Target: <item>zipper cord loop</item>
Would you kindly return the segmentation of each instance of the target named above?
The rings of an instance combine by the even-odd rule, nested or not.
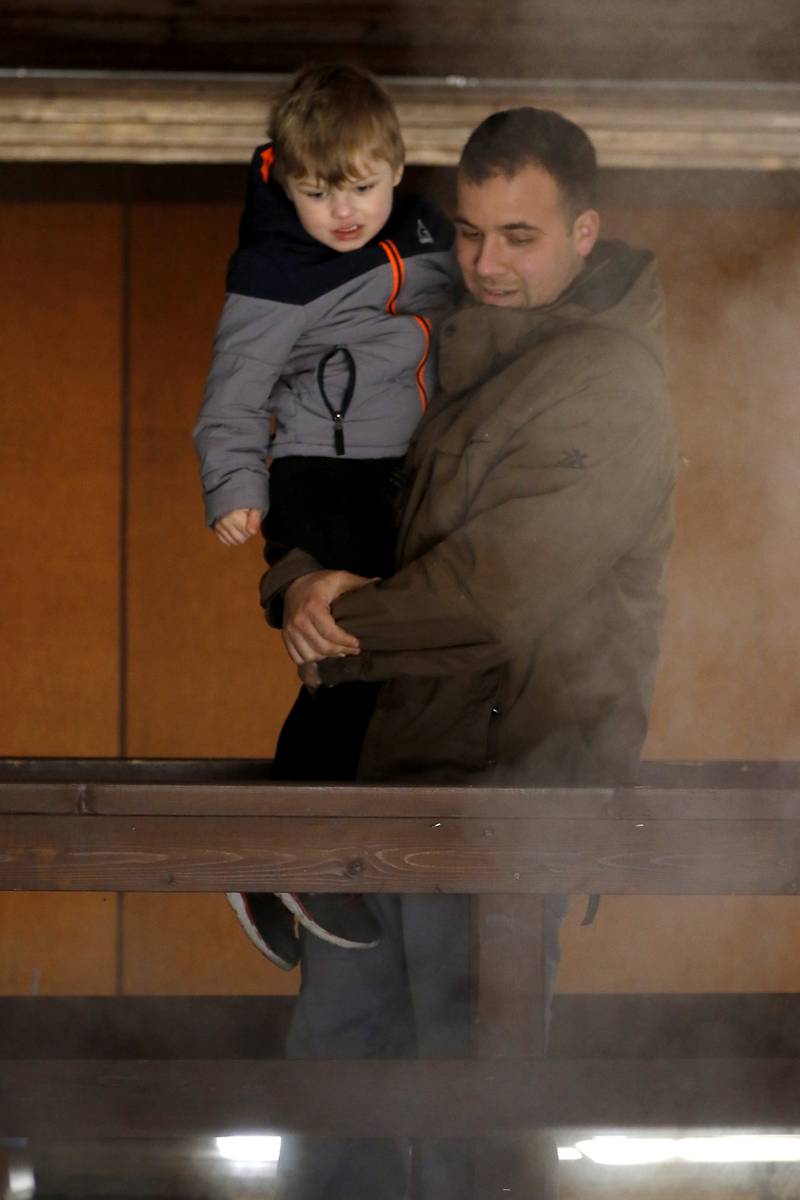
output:
[[[319,392],[334,424],[334,445],[336,456],[345,456],[344,428],[344,421],[355,390],[356,374],[355,365],[351,352],[345,347],[333,347],[319,361],[316,374]],[[338,353],[343,356],[347,368],[348,378],[342,397],[337,408],[332,405],[326,392],[324,378],[328,364]]]

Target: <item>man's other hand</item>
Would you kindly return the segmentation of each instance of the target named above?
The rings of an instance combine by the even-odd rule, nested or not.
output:
[[[331,605],[340,595],[368,584],[374,580],[344,571],[321,570],[304,575],[293,581],[286,590],[284,598],[283,640],[290,658],[297,666],[318,662],[326,658],[358,654],[360,650],[359,641],[336,623],[330,612]]]
[[[242,544],[259,531],[264,514],[264,510],[257,508],[243,508],[233,510],[214,522],[212,528],[219,540],[228,546],[234,546]]]

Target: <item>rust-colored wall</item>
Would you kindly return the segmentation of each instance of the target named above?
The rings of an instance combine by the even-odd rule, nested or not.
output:
[[[718,212],[654,207],[645,212],[614,212],[610,227],[628,231],[658,252],[669,303],[669,331],[675,412],[682,456],[676,543],[671,566],[669,616],[648,751],[650,757],[795,759],[800,757],[800,692],[796,669],[800,647],[800,612],[795,601],[800,583],[800,557],[794,548],[800,520],[798,391],[800,387],[800,355],[796,331],[800,309],[800,232],[795,211]]]
[[[139,203],[132,209],[130,252],[130,444],[128,531],[128,623],[127,754],[140,756],[187,757],[270,756],[281,720],[295,694],[294,672],[279,648],[279,636],[265,627],[256,591],[262,566],[257,538],[244,547],[226,549],[204,526],[196,459],[190,437],[210,360],[211,339],[223,298],[225,267],[236,228],[237,210],[226,206]]]
[[[122,265],[121,209],[105,204],[39,204],[4,204],[0,212],[0,539],[3,550],[0,755],[117,755],[119,747],[119,669],[121,338]],[[0,895],[0,992],[19,993],[103,992],[114,988],[114,902],[106,896]]]
[[[259,547],[226,550],[204,529],[190,433],[200,395],[237,217],[237,205],[199,200],[110,199],[103,203],[4,203],[0,209],[0,349],[4,364],[0,438],[0,519],[6,556],[3,639],[6,686],[0,697],[0,753],[268,757],[295,686],[277,637],[264,627],[256,601]],[[800,242],[794,211],[777,203],[728,205],[722,193],[681,204],[652,190],[646,197],[609,206],[605,228],[657,249],[668,294],[674,398],[682,451],[678,536],[671,571],[671,603],[648,752],[658,758],[800,758],[800,726],[794,668],[799,649],[796,467]],[[241,934],[221,896],[125,896],[121,911],[107,896],[0,896],[0,944],[22,949],[0,955],[0,992],[110,992],[259,992],[292,989],[295,980],[269,968]],[[566,991],[799,991],[800,951],[794,901],[778,899],[606,898],[594,927],[580,930],[577,899],[565,929],[561,988]]]
[[[118,752],[118,609],[120,545],[120,319],[122,294],[121,211],[108,205],[14,205],[3,205],[0,226],[0,535],[3,551],[2,655],[4,683],[0,714],[0,754],[113,755]]]
[[[606,230],[656,250],[667,295],[673,400],[682,457],[677,514],[677,536],[670,569],[670,605],[646,756],[653,758],[720,759],[800,759],[800,686],[795,665],[800,661],[800,555],[795,547],[800,520],[800,419],[796,402],[800,389],[800,235],[795,210],[737,203],[729,208],[666,207],[655,197],[644,210],[616,208],[606,215]],[[795,900],[776,898],[606,898],[594,926],[581,930],[577,901],[564,930],[560,989],[566,992],[774,992],[800,990],[800,914]]]

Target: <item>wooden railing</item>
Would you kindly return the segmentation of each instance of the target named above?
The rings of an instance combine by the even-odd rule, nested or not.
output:
[[[661,1060],[617,1059],[554,1059],[541,1056],[542,895],[554,892],[641,895],[796,895],[800,886],[800,766],[786,763],[648,764],[638,787],[524,789],[280,786],[268,783],[266,763],[210,761],[8,760],[0,763],[0,889],[224,892],[232,889],[394,892],[460,892],[475,895],[476,1057],[462,1061],[305,1062],[228,1060],[10,1059],[0,1062],[0,1131],[72,1137],[90,1128],[94,1137],[215,1132],[258,1125],[352,1134],[466,1134],[533,1125],[786,1125],[800,1120],[800,1061],[791,1058]],[[514,914],[506,942],[496,936],[495,913]]]

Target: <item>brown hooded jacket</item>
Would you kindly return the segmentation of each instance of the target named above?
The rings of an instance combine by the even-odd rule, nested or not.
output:
[[[412,443],[395,576],[342,596],[332,608],[337,621],[361,640],[361,655],[320,664],[325,685],[356,679],[385,681],[365,743],[359,778],[426,783],[569,784],[623,781],[633,777],[646,730],[664,608],[663,574],[671,537],[675,458],[673,430],[666,390],[660,286],[651,254],[613,242],[600,242],[579,278],[550,306],[528,310],[496,308],[468,302],[443,325],[440,349],[440,388]]]

